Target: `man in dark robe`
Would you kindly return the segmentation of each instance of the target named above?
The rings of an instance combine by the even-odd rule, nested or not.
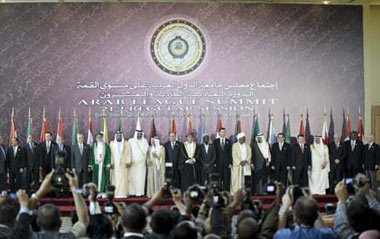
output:
[[[231,179],[232,157],[232,144],[230,140],[226,138],[226,130],[225,128],[221,128],[219,132],[219,138],[215,140],[214,139],[213,145],[215,146],[216,156],[216,169],[219,174],[222,187],[223,192],[224,191],[230,191]]]
[[[180,188],[182,192],[185,192],[188,188],[190,186],[197,183],[197,165],[199,162],[199,147],[193,140],[193,135],[194,134],[190,133],[186,136],[187,140],[187,141],[182,145],[180,153],[179,162],[179,171],[181,175],[181,183]]]
[[[199,178],[200,184],[205,185],[209,182],[209,179],[211,174],[216,172],[215,167],[216,154],[215,150],[215,146],[210,143],[209,135],[205,134],[203,138],[204,143],[200,145],[200,164],[200,168],[199,172],[201,172]]]
[[[269,169],[268,167],[270,163],[271,159],[271,154],[269,144],[266,142],[262,133],[257,135],[256,140],[252,146],[252,159],[251,161],[253,165],[252,170],[253,179],[254,191],[255,195],[263,195],[266,191],[264,187],[268,183],[269,175]]]
[[[309,145],[306,144],[304,135],[298,135],[297,138],[297,144],[295,144],[292,148],[292,168],[294,171],[294,183],[302,187],[308,187],[308,170],[311,170],[312,165],[311,162],[311,153]]]

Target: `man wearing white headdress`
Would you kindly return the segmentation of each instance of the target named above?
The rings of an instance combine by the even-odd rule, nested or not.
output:
[[[145,195],[146,166],[146,162],[149,148],[149,145],[147,141],[144,137],[143,131],[138,127],[135,132],[134,137],[129,140],[129,142],[131,149],[131,154],[132,158],[131,162],[131,166],[129,170],[129,196],[135,196],[139,197]]]
[[[252,166],[254,189],[256,195],[261,195],[265,193],[264,187],[268,183],[269,177],[269,169],[268,167],[271,161],[271,156],[270,147],[263,134],[259,133],[257,136],[255,141],[252,146],[252,153],[253,155],[252,160],[253,168]]]
[[[110,142],[111,154],[111,169],[112,169],[110,174],[111,178],[111,184],[115,186],[115,197],[124,197],[128,196],[128,184],[129,186],[128,177],[128,169],[131,164],[131,152],[129,143],[124,138],[121,131],[116,132],[114,140]]]
[[[147,180],[147,196],[152,197],[162,188],[165,178],[165,148],[160,144],[160,140],[157,136],[151,139],[151,145],[149,149],[147,160],[148,173]]]
[[[311,146],[311,153],[312,167],[309,173],[309,186],[311,194],[317,194],[322,195],[326,194],[326,191],[329,187],[329,172],[330,170],[328,146],[324,145],[321,139],[321,136],[315,136],[314,142]]]
[[[234,143],[232,147],[232,157],[231,180],[231,185],[230,190],[233,195],[238,189],[244,188],[245,182],[245,176],[251,176],[251,149],[249,145],[245,142],[246,138],[244,133],[239,133],[237,136],[238,142]]]

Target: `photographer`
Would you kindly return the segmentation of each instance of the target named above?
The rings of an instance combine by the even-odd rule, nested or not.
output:
[[[354,199],[349,204],[347,203],[348,195],[347,186],[344,179],[335,186],[335,193],[338,199],[338,202],[335,214],[334,229],[338,236],[342,239],[358,238],[361,233],[367,230],[374,229],[378,230],[380,226],[375,224],[379,221],[380,203],[376,199],[370,188],[370,183],[364,174],[358,174],[355,179],[355,184],[354,186],[358,193],[356,194]],[[364,195],[366,200],[366,205],[359,202],[360,195]]]
[[[287,221],[288,213],[294,201],[294,188],[288,188],[282,198],[282,204],[279,213],[278,231],[275,233],[274,238],[279,239],[296,238],[311,239],[322,238],[327,239],[331,238],[332,239],[336,238],[335,233],[329,228],[325,225],[318,211],[318,205],[315,199],[311,197],[304,192],[304,196],[299,197],[295,202],[294,211],[293,215],[295,223],[294,227],[290,228],[285,228]]]

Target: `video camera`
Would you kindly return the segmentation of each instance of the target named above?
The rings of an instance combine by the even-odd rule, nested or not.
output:
[[[69,189],[69,182],[65,174],[66,172],[64,167],[64,163],[66,156],[66,152],[60,151],[56,153],[56,168],[54,173],[52,176],[51,183],[54,188],[59,192],[67,192]]]
[[[104,205],[104,212],[107,214],[112,214],[116,213],[116,207],[113,202],[115,191],[115,186],[111,185],[108,185],[106,189],[106,193],[108,200]]]
[[[163,190],[163,197],[167,199],[172,197],[171,193],[170,189],[171,190],[173,182],[172,183],[173,177],[173,163],[171,162],[166,162],[165,165],[165,180]]]

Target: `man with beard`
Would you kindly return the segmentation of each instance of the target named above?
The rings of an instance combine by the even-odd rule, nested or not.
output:
[[[193,135],[192,133],[188,133],[186,137],[187,141],[182,145],[181,153],[180,151],[179,169],[181,176],[181,184],[180,188],[182,192],[185,192],[188,188],[190,186],[196,183],[197,183],[197,172],[196,170],[199,159],[199,149],[198,145],[194,142],[193,141]]]
[[[265,192],[265,186],[268,182],[269,176],[269,172],[268,167],[271,161],[271,154],[269,145],[266,141],[262,133],[259,133],[256,138],[256,140],[253,144],[252,149],[252,160],[253,168],[252,166],[253,176],[253,182],[255,194],[259,195],[263,195]]]

